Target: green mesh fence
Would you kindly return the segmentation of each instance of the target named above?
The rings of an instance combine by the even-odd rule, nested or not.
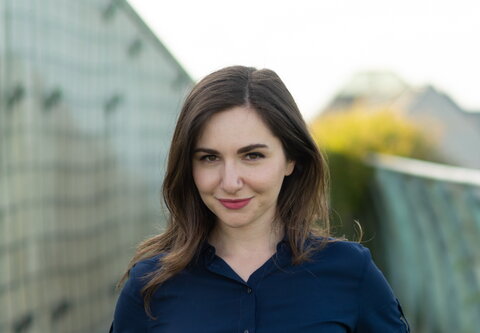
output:
[[[412,327],[412,332],[427,333],[477,333],[480,326],[480,170],[466,169],[408,159],[383,156],[378,158],[373,164],[376,178],[375,193],[378,213],[380,217],[378,237],[382,240],[381,253],[385,259],[387,275],[396,293],[399,297]]]
[[[132,10],[125,1],[96,0],[0,0],[0,332],[78,333],[103,332],[108,330],[116,297],[114,287],[125,268],[137,242],[152,233],[164,223],[164,213],[161,208],[160,190],[169,142],[182,99],[192,82],[190,78]]]

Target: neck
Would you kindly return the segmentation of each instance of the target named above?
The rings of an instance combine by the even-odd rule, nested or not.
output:
[[[249,228],[230,228],[219,224],[213,229],[208,241],[216,248],[216,253],[221,257],[248,257],[255,256],[259,254],[273,255],[276,251],[276,246],[284,236],[284,232],[280,228],[276,228],[271,224],[263,227]]]

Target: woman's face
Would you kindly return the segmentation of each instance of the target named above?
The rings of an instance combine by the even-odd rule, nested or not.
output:
[[[195,184],[204,203],[217,216],[217,221],[222,227],[239,228],[253,227],[272,223],[275,213],[278,196],[284,177],[291,174],[294,168],[294,162],[286,159],[281,142],[271,132],[254,110],[244,107],[236,107],[214,114],[205,125],[199,136],[195,146],[193,160],[193,175]]]

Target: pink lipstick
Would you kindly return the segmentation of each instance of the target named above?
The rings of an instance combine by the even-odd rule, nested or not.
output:
[[[218,199],[223,206],[229,209],[240,209],[244,207],[250,202],[251,198],[246,198],[248,199]]]

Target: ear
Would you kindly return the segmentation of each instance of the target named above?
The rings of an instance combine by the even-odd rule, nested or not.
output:
[[[287,161],[287,163],[285,171],[285,176],[288,176],[292,174],[294,170],[295,165],[295,161]]]

